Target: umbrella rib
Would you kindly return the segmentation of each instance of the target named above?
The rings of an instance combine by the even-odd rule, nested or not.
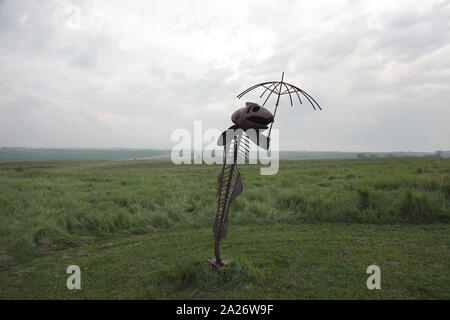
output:
[[[302,104],[302,101],[299,94],[297,90],[295,90],[295,92],[299,100],[300,104]]]
[[[250,87],[242,92],[236,97],[239,98],[240,98],[247,93],[252,90],[256,88],[262,84],[258,84],[256,85],[255,85],[251,87]]]
[[[282,92],[284,93],[281,93],[281,95],[288,93],[290,94],[292,93],[296,93],[297,96],[299,100],[300,104],[302,104],[302,101],[299,94],[298,93],[299,88],[296,87],[288,83],[284,83],[286,86],[287,89],[287,86],[291,86],[292,87],[286,90]],[[291,93],[290,89],[294,89],[293,90]],[[292,107],[292,104],[291,105]]]
[[[302,104],[302,101],[299,92],[306,98],[315,111],[317,106],[321,111],[323,109],[316,100],[309,94],[305,91],[291,84],[285,82],[273,81],[265,82],[252,86],[240,93],[237,97],[239,99],[243,97],[244,95],[260,86],[265,88],[264,92],[261,94],[260,99],[264,96],[267,91],[270,91],[269,95],[268,95],[263,104],[263,106],[266,104],[272,93],[280,95],[289,94],[291,105],[293,107],[292,92],[296,94],[299,100],[300,104]],[[286,90],[282,91],[282,86],[285,86]],[[293,91],[290,90],[293,89]]]
[[[262,98],[266,92],[267,90],[272,91],[272,89],[269,89],[277,83],[272,83],[271,85],[267,87],[265,85],[261,85],[265,88],[266,88],[262,94],[261,93],[260,98]]]
[[[305,96],[312,106],[314,110],[316,110],[315,106],[309,98],[311,98],[316,104],[319,109],[322,110],[322,109],[315,99],[306,92],[299,88],[293,85],[289,84],[287,85],[289,85],[300,92],[301,93]],[[298,93],[297,94],[298,96]],[[299,98],[300,100],[300,97]]]
[[[285,90],[280,94],[282,95],[286,94],[286,92],[287,94],[290,89],[287,89]]]
[[[263,86],[267,84],[274,83],[272,82],[262,82],[264,83],[260,83],[255,85],[251,87],[250,87],[242,92],[237,96],[238,99],[242,97],[244,95],[256,88],[260,86]]]
[[[297,92],[297,94],[298,96],[298,91],[304,95],[308,101],[309,101],[315,111],[316,109],[314,105],[310,99],[309,99],[307,95],[305,95],[305,92],[299,88],[293,85],[289,84],[291,86],[297,90],[296,92]],[[300,100],[300,97],[299,98]]]
[[[322,110],[321,106],[320,106],[314,98],[305,91],[302,90],[302,92],[311,98],[316,104],[319,109]]]
[[[283,83],[285,86],[289,95],[291,107],[293,107],[293,103],[292,98],[290,91],[288,87],[285,83]],[[281,92],[281,87],[280,90]]]
[[[273,90],[272,90],[271,91],[266,99],[263,104],[263,107],[273,92],[278,93],[274,91],[275,89],[276,91],[276,89],[280,83],[276,83],[276,84]]]
[[[310,99],[309,99],[307,95],[305,95],[304,91],[301,90],[300,93],[302,93],[310,103],[312,106],[315,111],[316,109],[314,105]]]
[[[293,89],[295,90],[291,91],[289,90],[291,89],[287,90],[286,90],[281,93],[281,95],[288,94],[296,93],[297,96],[299,100],[300,104],[302,104],[301,98],[300,97],[297,91],[298,90]]]

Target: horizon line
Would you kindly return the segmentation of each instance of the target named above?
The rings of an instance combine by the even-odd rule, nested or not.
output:
[[[145,150],[166,151],[170,152],[171,148],[162,148],[140,147],[41,147],[5,146],[0,146],[0,150],[3,149],[17,149],[40,150]],[[449,152],[450,149],[436,149],[432,151],[403,150],[379,151],[375,151],[359,150],[355,151],[341,150],[298,150],[287,149],[283,150],[279,150],[279,152],[331,152],[354,153],[393,153],[397,152],[408,153],[433,153],[437,151],[445,152]],[[200,151],[197,149],[191,149],[191,151]],[[201,149],[204,150],[216,150],[214,149]]]

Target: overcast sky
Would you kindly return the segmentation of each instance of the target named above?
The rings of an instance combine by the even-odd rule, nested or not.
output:
[[[176,144],[169,139],[175,128],[193,129],[193,120],[202,120],[204,129],[212,128],[225,129],[231,125],[230,114],[248,100],[259,102],[254,95],[243,101],[235,98],[239,92],[258,82],[276,80],[285,72],[285,80],[307,91],[325,108],[316,112],[308,104],[289,106],[287,96],[279,109],[274,127],[280,128],[280,146],[284,150],[407,151],[431,151],[450,148],[450,1],[236,1],[110,1],[50,1],[0,0],[0,146],[51,147],[128,147],[169,148]]]

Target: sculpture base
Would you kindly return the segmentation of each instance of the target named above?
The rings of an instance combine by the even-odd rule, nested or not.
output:
[[[225,259],[221,261],[222,263],[223,264],[218,265],[215,258],[208,258],[207,260],[211,266],[217,269],[219,269],[226,266],[231,264],[234,263],[234,260],[230,259]]]

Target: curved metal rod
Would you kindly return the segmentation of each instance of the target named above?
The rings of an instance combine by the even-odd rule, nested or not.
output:
[[[322,110],[322,108],[318,102],[309,94],[305,91],[301,89],[296,86],[289,83],[277,81],[271,81],[267,82],[260,83],[250,87],[242,92],[236,97],[240,99],[249,92],[263,85],[265,89],[263,93],[260,97],[261,98],[264,96],[265,92],[270,91],[269,96],[264,100],[263,107],[270,97],[272,93],[282,95],[287,93],[290,97],[291,105],[292,107],[293,105],[291,94],[294,93],[289,90],[293,88],[299,100],[300,104],[302,104],[302,101],[299,92],[306,98],[315,111],[316,109],[316,105],[319,110]],[[283,85],[288,89],[281,93],[281,89]],[[268,88],[264,86],[270,84]],[[280,87],[278,91],[276,91],[279,85]]]
[[[262,94],[261,93],[260,98],[262,98],[267,90],[272,91],[272,89],[270,89],[271,87],[275,85],[275,83],[272,83],[270,86],[266,87],[264,86],[266,85],[261,85],[265,88],[266,88]]]
[[[307,95],[305,95],[303,91],[300,91],[300,93],[302,93],[310,103],[312,106],[315,111],[316,109],[314,105],[310,99],[309,99]]]
[[[288,87],[285,83],[283,83],[285,86],[289,95],[291,107],[293,107],[293,103],[290,91]]]
[[[302,93],[304,96],[308,98],[308,97],[312,99],[320,110],[322,110],[321,106],[318,103],[312,96],[305,91],[293,85],[289,84],[291,86]],[[314,108],[314,106],[309,99],[308,99],[313,106]]]
[[[302,101],[299,94],[298,95],[298,91],[294,88],[291,89],[294,89],[292,93],[290,90],[291,88],[288,90],[286,90],[281,93],[281,95],[283,95],[287,93],[289,94],[293,93],[297,93],[296,94],[299,100],[300,104],[302,104]],[[291,105],[292,107],[292,102]]]
[[[299,100],[300,104],[302,104],[302,101],[299,94],[297,90],[295,90],[295,92]]]
[[[247,93],[260,86],[268,84],[276,83],[276,81],[269,81],[271,82],[267,82],[259,83],[251,87],[250,87],[242,92],[236,97],[239,98],[240,98]]]
[[[274,91],[273,91],[274,89],[275,91],[278,86],[279,85],[282,83],[280,82],[276,84],[273,90],[272,89],[270,93],[262,105],[263,107],[271,95]],[[275,93],[277,93],[276,91]]]
[[[319,109],[322,110],[322,109],[321,107],[313,97],[305,91],[301,90],[301,91],[312,99],[316,104]]]
[[[247,93],[252,90],[256,88],[262,84],[258,84],[256,85],[255,85],[247,89],[240,93],[237,97],[238,99],[240,98]]]
[[[290,89],[288,93],[296,93],[297,96],[299,100],[300,104],[302,104],[302,101],[299,94],[298,95],[298,90],[294,87],[289,88],[294,90],[292,91],[294,92],[290,92]],[[282,93],[285,94],[286,90],[285,92]]]
[[[313,107],[314,110],[316,110],[315,106],[314,105],[311,101],[310,99],[312,99],[316,105],[319,109],[320,110],[322,110],[321,106],[318,103],[312,96],[305,91],[293,85],[289,84],[291,86],[297,91],[295,92],[299,91],[304,96],[305,96],[310,103]],[[298,93],[297,94],[298,96]],[[300,97],[299,98],[300,100]]]

